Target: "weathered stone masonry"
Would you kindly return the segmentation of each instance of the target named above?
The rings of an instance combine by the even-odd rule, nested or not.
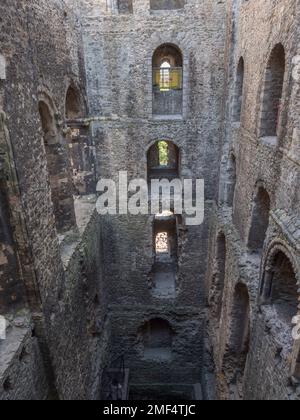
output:
[[[106,374],[124,358],[130,385],[128,399],[300,399],[300,347],[292,338],[292,317],[298,313],[300,260],[299,191],[299,95],[300,65],[299,36],[300,24],[298,3],[291,0],[230,0],[226,1],[196,0],[3,0],[0,6],[0,290],[0,313],[7,321],[6,340],[0,340],[0,400],[89,399],[95,400],[108,397],[110,390]],[[205,178],[205,223],[198,227],[186,226],[185,215],[100,217],[96,210],[96,183],[99,177],[117,179],[119,171],[128,171],[128,178],[179,177]],[[168,151],[168,162],[161,163],[160,146]]]

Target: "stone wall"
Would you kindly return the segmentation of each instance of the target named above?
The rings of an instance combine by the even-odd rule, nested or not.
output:
[[[180,164],[181,176],[206,179],[206,223],[200,227],[186,227],[183,220],[183,232],[176,279],[176,298],[163,299],[154,295],[151,286],[151,274],[154,262],[153,243],[154,216],[121,216],[102,218],[104,244],[104,267],[106,286],[108,292],[113,326],[113,350],[115,359],[125,353],[126,364],[130,368],[133,383],[155,384],[168,382],[195,383],[201,380],[201,350],[203,343],[204,280],[207,254],[207,246],[211,201],[216,199],[218,191],[218,164],[221,146],[221,115],[224,78],[223,64],[224,56],[224,21],[225,11],[223,3],[188,1],[184,9],[151,15],[149,0],[134,0],[132,15],[115,15],[105,8],[102,1],[82,1],[83,34],[86,64],[88,103],[96,152],[97,172],[99,176],[117,179],[119,171],[127,171],[129,180],[136,178],[147,179],[147,151],[158,140],[172,141],[180,150]],[[157,118],[152,116],[152,57],[156,49],[165,42],[175,45],[181,50],[183,57],[183,116]],[[145,322],[155,318],[165,318],[178,333],[178,339],[173,342],[173,361],[165,362],[163,371],[158,361],[145,361],[139,349],[139,330]],[[149,377],[149,371],[153,372],[153,377]]]
[[[216,245],[218,232],[224,232],[226,239],[226,273],[220,326],[215,322],[213,304],[210,309],[210,325],[211,349],[216,366],[218,397],[228,399],[299,399],[299,389],[292,368],[298,356],[297,342],[293,350],[291,320],[287,327],[283,327],[273,306],[263,301],[261,295],[261,284],[272,270],[272,256],[281,251],[292,264],[295,276],[299,280],[299,237],[298,233],[299,203],[298,161],[292,157],[291,146],[293,135],[297,129],[298,114],[295,105],[298,88],[298,45],[299,11],[295,1],[273,1],[244,2],[238,1],[228,2],[228,19],[227,50],[232,52],[228,55],[227,94],[224,111],[225,115],[224,145],[221,169],[220,196],[214,226],[211,233],[211,259],[207,275],[207,290],[211,289],[218,277],[215,260],[217,254]],[[261,115],[265,74],[272,49],[280,43],[284,47],[286,60],[281,109],[275,141],[266,141],[259,137],[259,123]],[[230,338],[235,332],[236,324],[233,316],[233,302],[235,286],[239,283],[246,284],[250,302],[250,337],[246,367],[237,366],[234,353],[228,355],[230,348]],[[249,233],[256,229],[256,236],[262,229],[254,213],[254,205],[258,187],[264,188],[270,197],[271,207],[263,251],[249,249]],[[235,85],[239,82],[237,68],[242,56],[245,66],[241,122],[237,123],[233,120],[235,96]],[[226,206],[226,192],[232,169],[230,162],[232,154],[236,160],[236,182],[233,208]]]
[[[131,377],[134,395],[150,398],[163,388],[166,396],[192,394],[193,385],[201,382],[204,399],[299,399],[299,343],[292,339],[292,325],[279,316],[278,303],[267,286],[281,276],[290,281],[289,300],[300,281],[299,170],[300,131],[299,108],[300,53],[298,44],[300,23],[298,3],[291,0],[166,1],[68,0],[2,1],[0,7],[0,197],[0,314],[8,322],[7,339],[0,342],[0,400],[100,399],[103,371],[123,355]],[[100,217],[96,211],[95,181],[101,177],[118,180],[118,171],[128,171],[128,180],[147,177],[149,149],[161,139],[178,147],[180,177],[205,178],[205,223],[198,227],[186,226],[185,217],[165,220],[165,230],[172,235],[172,272],[176,292],[162,296],[154,292],[153,274],[155,263],[154,236],[161,228],[154,216],[130,216]],[[182,108],[170,115],[153,113],[152,57],[157,48],[164,44],[176,45],[183,55]],[[278,92],[266,92],[272,86],[267,72],[272,51],[286,51],[282,99],[277,106],[276,136],[262,137],[261,121],[268,116],[268,103],[278,99]],[[42,124],[39,112],[40,100],[49,108],[51,128]],[[70,85],[77,98],[68,110],[66,100]],[[47,139],[54,140],[52,152],[47,155]]]
[[[85,79],[81,37],[76,14],[62,1],[3,1],[0,7],[2,19],[0,24],[1,32],[0,52],[5,58],[5,70],[1,70],[0,90],[1,106],[1,136],[2,154],[8,182],[7,192],[13,238],[8,240],[1,238],[2,246],[10,245],[10,254],[13,259],[13,240],[15,244],[16,271],[10,271],[11,281],[1,284],[0,314],[8,319],[17,317],[22,308],[30,308],[35,339],[31,338],[31,331],[20,340],[18,335],[10,335],[15,351],[10,351],[8,339],[1,342],[0,349],[1,358],[7,358],[2,377],[4,392],[0,391],[1,399],[42,399],[46,398],[77,399],[98,398],[102,369],[105,364],[107,324],[105,320],[105,300],[101,277],[101,235],[98,218],[92,213],[96,202],[90,197],[75,200],[76,224],[72,231],[58,235],[54,212],[51,187],[39,111],[39,99],[47,104],[52,113],[57,140],[60,145],[60,165],[65,164],[64,170],[69,172],[69,166],[66,136],[65,104],[67,91],[70,85],[75,86],[85,102]],[[17,356],[25,345],[28,364],[21,364]],[[8,310],[2,303],[2,296],[12,296],[13,302]],[[65,193],[73,200],[72,191],[66,188]],[[5,384],[7,375],[11,378],[9,388]],[[57,168],[56,180],[62,172],[62,168]],[[62,195],[58,198],[63,201],[66,197]],[[82,374],[85,378],[84,382],[80,379]],[[9,233],[9,223],[6,227]]]

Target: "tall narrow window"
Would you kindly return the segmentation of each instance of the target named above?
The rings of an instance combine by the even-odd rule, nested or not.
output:
[[[243,98],[244,76],[244,60],[245,59],[241,58],[238,65],[236,77],[235,93],[233,111],[233,118],[234,122],[240,122],[241,118],[242,106],[243,102]]]
[[[52,200],[54,208],[54,212],[56,220],[56,225],[58,232],[63,232],[71,229],[76,226],[74,207],[72,182],[69,176],[69,164],[67,154],[65,149],[59,138],[53,114],[45,101],[39,101],[39,110],[43,134],[43,141],[45,149],[47,164],[47,168],[49,176]]]
[[[83,118],[85,114],[84,109],[84,105],[79,91],[75,86],[71,85],[67,92],[65,110],[66,123],[69,129],[68,141],[70,162],[73,175],[73,182],[75,189],[75,193],[79,195],[95,194],[96,184],[94,169],[94,155],[89,129],[84,122]]]
[[[231,317],[230,336],[226,351],[224,358],[224,373],[227,381],[231,399],[238,400],[243,398],[243,389],[244,377],[250,342],[250,301],[247,287],[243,284],[240,283],[235,287]]]
[[[263,248],[269,224],[270,204],[270,198],[268,193],[263,187],[259,186],[255,196],[253,205],[251,225],[249,233],[248,246],[249,249],[254,252],[260,252]]]
[[[176,276],[178,268],[178,221],[176,216],[170,212],[170,214],[166,214],[158,215],[155,217],[153,229],[154,247],[154,262],[151,273],[151,284],[153,295],[158,298],[175,298],[176,290]]]
[[[261,111],[260,132],[260,137],[277,137],[282,107],[282,100],[283,86],[285,74],[285,52],[284,47],[279,43],[273,50],[269,59],[266,71],[262,99]]]
[[[72,86],[70,86],[67,92],[66,99],[66,106],[65,104],[66,112],[66,117],[67,121],[70,121],[79,119],[83,117],[83,110],[82,112],[83,104],[82,106],[80,95],[76,88]]]
[[[182,115],[183,97],[183,84],[183,60],[181,52],[176,46],[169,44],[165,44],[158,48],[153,55],[153,115],[170,116]]]

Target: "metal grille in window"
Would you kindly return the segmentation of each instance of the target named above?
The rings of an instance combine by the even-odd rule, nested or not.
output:
[[[182,90],[182,68],[174,68],[176,67],[168,68],[163,68],[159,67],[153,69],[153,85],[161,91]]]

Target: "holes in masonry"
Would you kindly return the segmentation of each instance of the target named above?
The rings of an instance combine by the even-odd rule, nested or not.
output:
[[[13,386],[12,386],[10,377],[7,377],[4,382],[3,384],[3,388],[5,392],[9,392],[10,391],[13,389]]]

